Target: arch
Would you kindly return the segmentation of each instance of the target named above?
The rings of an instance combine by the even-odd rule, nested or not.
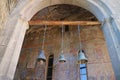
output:
[[[29,4],[27,4],[25,8],[23,8],[20,12],[21,17],[27,20],[30,20],[34,15],[35,14],[39,11],[49,6],[60,4],[64,4],[75,5],[86,9],[92,13],[97,17],[99,21],[103,21],[105,17],[108,17],[108,13],[107,15],[106,10],[105,10],[100,6],[102,5],[99,5],[95,2],[91,1],[93,0],[89,1],[85,1],[79,0],[80,1],[76,0],[77,1],[71,0],[71,3],[69,0],[63,1],[56,0],[58,1],[51,0],[53,1],[49,0],[43,0],[45,1],[41,0],[36,0],[34,1],[29,2]]]
[[[120,56],[119,52],[120,48],[119,46],[120,46],[118,39],[119,39],[117,35],[116,37],[116,34],[120,34],[120,32],[119,27],[118,29],[120,23],[115,20],[117,19],[113,16],[111,17],[112,14],[115,13],[115,10],[108,5],[107,2],[103,2],[102,0],[23,0],[25,1],[20,0],[17,4],[17,5],[14,10],[11,14],[9,18],[5,28],[3,32],[4,33],[4,37],[2,36],[0,36],[0,42],[2,46],[0,46],[0,48],[3,48],[4,45],[5,47],[3,51],[2,50],[3,54],[4,54],[0,64],[0,80],[13,80],[14,75],[18,60],[21,48],[25,34],[26,30],[27,30],[29,25],[28,26],[28,22],[32,17],[32,16],[40,10],[51,5],[62,4],[69,4],[79,6],[86,9],[92,13],[97,17],[99,21],[103,23],[102,25],[102,29],[104,33],[106,41],[107,41],[108,48],[111,59],[116,77],[116,80],[120,80],[120,72],[118,72],[120,69],[120,65],[115,66],[116,62],[120,62]],[[113,26],[117,31],[116,33],[113,29]],[[112,24],[111,22],[112,19]],[[114,2],[113,0],[112,2]],[[1,42],[2,41],[4,42]]]

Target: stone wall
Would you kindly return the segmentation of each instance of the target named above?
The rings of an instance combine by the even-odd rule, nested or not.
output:
[[[47,58],[47,60],[45,64],[41,65],[36,61],[36,59],[40,50],[42,45],[43,31],[35,33],[31,33],[27,34],[26,35],[21,53],[16,71],[15,77],[14,80],[44,80],[46,77],[48,60],[48,56],[51,54],[54,54],[53,74],[52,78],[54,78],[51,80],[79,80],[79,66],[77,63],[77,53],[79,49],[79,42],[77,30],[77,27],[70,27],[69,31],[64,33],[64,54],[67,60],[66,63],[62,64],[58,61],[61,49],[61,29],[56,27],[51,30],[47,31],[45,43],[45,54]],[[114,74],[111,63],[106,45],[103,34],[100,28],[99,27],[95,27],[91,26],[93,27],[82,27],[81,30],[81,39],[83,48],[85,51],[86,55],[88,58],[87,71],[88,69],[88,79],[91,80],[115,80]]]
[[[119,38],[120,31],[119,30],[120,19],[117,17],[113,17],[113,20],[110,21],[107,19],[112,17],[110,16],[119,16],[119,12],[120,12],[119,6],[120,6],[118,2],[120,1],[118,0],[112,0],[107,2],[107,0],[95,0],[97,1],[89,0],[84,1],[82,0],[70,0],[74,3],[73,4],[80,6],[89,10],[93,13],[96,14],[97,18],[99,18],[99,20],[104,22],[105,21],[104,25],[102,26],[104,33],[106,37],[108,47],[110,55],[114,70],[116,75],[115,75],[117,79],[115,80],[120,80],[120,74],[119,70],[120,66],[119,63],[116,67],[116,63],[118,63],[120,62],[119,59],[120,59],[119,52],[120,49],[119,42],[120,41]],[[8,39],[11,46],[7,46],[7,44],[6,43],[5,48],[7,48],[7,51],[6,49],[2,49],[4,54],[9,56],[5,56],[2,60],[2,64],[0,68],[1,75],[7,77],[12,76],[14,75],[14,72],[16,65],[18,57],[17,59],[14,54],[19,54],[19,50],[18,47],[22,45],[16,45],[19,44],[21,39],[18,38],[22,35],[23,37],[22,30],[24,29],[22,29],[18,32],[17,32],[19,28],[18,28],[19,26],[17,25],[13,25],[13,27],[8,29],[7,30],[8,34],[4,35],[8,37],[5,39]],[[41,4],[44,4],[42,6],[48,3],[48,1],[51,1],[51,0],[46,1],[37,0],[24,0],[22,5],[21,6],[17,6],[20,8],[16,8],[15,13],[16,11],[15,15],[17,15],[23,8],[26,9],[22,14],[23,17],[30,19],[30,16],[34,15],[30,12],[37,13],[33,10],[39,9],[37,8],[41,9],[41,5],[40,7]],[[8,25],[12,24],[11,23],[15,24],[18,22],[15,20],[21,19],[21,17],[15,17],[17,16],[13,17],[18,19],[13,19],[12,17],[14,16],[11,16],[12,21],[9,21]],[[33,1],[33,3],[31,5],[23,7],[23,6],[27,4],[27,2],[31,2]],[[59,3],[61,1],[57,0],[57,1],[52,0],[52,3],[53,4]],[[69,3],[69,0],[66,0],[65,3]],[[39,2],[37,1],[42,1],[40,3],[40,5],[37,4]],[[14,33],[12,32],[11,31],[11,30],[15,31]],[[20,32],[22,33],[20,34],[16,34]],[[2,48],[3,46],[2,44],[0,47]],[[29,16],[26,15],[28,15],[27,12],[29,13]],[[100,15],[103,13],[105,15]],[[105,17],[105,20],[102,20],[102,18],[104,19]],[[24,24],[22,24],[20,23],[20,26]],[[12,78],[8,78],[12,80]],[[4,80],[3,78],[0,80]],[[114,2],[115,5],[113,5]],[[27,9],[30,8],[30,10]],[[14,40],[15,38],[16,40],[16,41]],[[37,5],[38,5],[38,6],[34,6]],[[10,36],[8,35],[11,34]],[[63,1],[62,3],[64,3]],[[111,4],[109,4],[110,2]],[[10,25],[9,27],[11,27]],[[19,36],[17,37],[15,36]],[[6,50],[6,54],[5,52]],[[13,73],[11,73],[12,71]],[[55,2],[57,3],[54,3]],[[101,12],[102,11],[104,12]]]
[[[1,0],[0,3],[0,32],[1,30],[5,25],[6,21],[7,23],[8,16],[11,12],[13,10],[13,6],[14,8],[17,2],[17,0]]]

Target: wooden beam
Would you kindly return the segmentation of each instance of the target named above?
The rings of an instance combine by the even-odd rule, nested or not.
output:
[[[28,22],[30,26],[31,25],[63,25],[61,24],[66,25],[76,25],[87,26],[96,25],[100,25],[100,22],[98,21],[44,21],[36,20],[34,21],[30,21]]]

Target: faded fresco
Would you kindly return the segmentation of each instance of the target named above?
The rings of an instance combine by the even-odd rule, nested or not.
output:
[[[40,31],[42,32],[34,33],[30,33],[26,35],[21,53],[19,60],[18,66],[17,67],[15,76],[14,80],[46,80],[47,75],[48,58],[51,53],[54,54],[53,68],[52,73],[53,71],[52,80],[79,80],[80,75],[79,72],[79,64],[77,64],[77,54],[80,48],[79,47],[79,41],[80,43],[78,36],[77,27],[75,26],[71,26],[73,27],[69,27],[69,31],[65,32],[64,35],[64,54],[66,59],[66,63],[59,63],[59,61],[58,61],[61,49],[61,28],[56,27],[51,30],[47,30],[45,42],[45,54],[47,58],[47,62],[42,65],[38,64],[40,63],[36,61],[36,59],[40,50],[42,46],[43,30]],[[109,56],[107,48],[102,31],[101,31],[100,27],[92,26],[88,26],[90,27],[82,27],[81,30],[81,35],[80,33],[82,43],[82,47],[84,50],[88,59],[87,68],[88,80],[115,80],[114,74]]]

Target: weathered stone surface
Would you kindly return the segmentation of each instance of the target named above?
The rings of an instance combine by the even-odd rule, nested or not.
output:
[[[14,5],[15,6],[17,2],[17,0],[1,0],[0,3],[0,32],[1,30],[5,25],[9,16],[9,15],[13,9]]]
[[[33,16],[34,14],[43,8],[52,4],[54,5],[54,4],[63,4],[65,2],[67,4],[67,3],[72,3],[74,5],[82,6],[83,8],[87,9],[93,13],[94,13],[94,15],[96,15],[97,18],[99,19],[100,21],[103,21],[104,20],[104,18],[110,17],[112,14],[117,14],[118,13],[119,14],[120,13],[120,8],[119,7],[120,6],[120,1],[119,0],[111,0],[109,2],[114,3],[114,2],[117,2],[117,4],[115,4],[115,6],[112,6],[113,4],[108,4],[108,1],[107,0],[73,0],[71,2],[69,2],[70,0],[63,1],[63,0],[61,1],[60,0],[53,0],[51,1],[51,0],[25,0],[23,1],[23,0],[20,0],[19,6],[18,4],[16,8],[12,15],[14,15],[11,17],[12,21],[8,21],[12,23],[16,23],[15,20],[12,19],[13,18],[13,16],[16,16],[17,15],[17,17],[14,17],[15,18],[19,19],[20,17],[19,18],[17,14],[19,14],[20,12],[23,8],[24,7],[24,9],[23,12],[21,13],[21,15],[24,18],[28,20],[30,20],[31,17]],[[112,63],[114,67],[114,70],[116,75],[115,75],[117,79],[116,80],[120,80],[120,73],[119,70],[120,70],[120,65],[119,64],[116,66],[116,63],[119,63],[120,61],[119,53],[120,53],[119,51],[120,50],[120,47],[119,47],[120,45],[118,44],[116,44],[120,42],[120,40],[116,40],[120,38],[117,36],[116,35],[119,35],[120,33],[119,33],[120,32],[119,25],[120,23],[119,23],[119,19],[116,20],[116,19],[114,19],[112,20],[112,23],[114,23],[114,24],[112,24],[107,22],[107,24],[104,27],[110,27],[110,29],[113,29],[113,28],[111,28],[111,27],[114,27],[115,29],[119,31],[116,31],[116,33],[115,33],[115,30],[114,30],[111,32],[111,31],[109,31],[109,28],[106,28],[104,29],[104,33],[106,37],[109,36],[109,38],[106,38],[107,44],[108,44],[109,53],[110,53],[111,59],[112,60]],[[5,38],[7,36],[7,38],[10,43],[10,39],[13,39],[11,37],[17,34],[14,34],[13,32],[8,32],[11,31],[9,30],[10,28],[7,30],[8,34],[5,35]],[[3,49],[2,52],[4,54],[5,53],[7,55],[7,53],[4,52],[6,51],[6,48],[8,49],[8,52],[11,48],[8,47],[8,46],[5,46],[6,48]],[[14,76],[14,73],[11,74],[7,74],[7,73],[6,74],[3,74],[2,72],[0,72],[1,74],[5,75],[7,77],[7,76]],[[10,63],[7,65],[5,63],[6,67],[8,67],[14,63],[11,60]],[[12,28],[14,32],[14,29],[15,29],[16,25],[13,26]],[[8,57],[4,57],[5,59],[8,59]],[[9,52],[13,53],[13,50]],[[19,52],[16,52],[16,54],[19,54]],[[2,62],[4,62],[4,59],[2,59]],[[113,33],[115,33],[115,35],[112,35]],[[109,46],[109,44],[112,44],[112,46],[111,45]],[[15,70],[15,68],[12,69],[12,70]],[[0,35],[0,39],[2,39]],[[9,58],[11,58],[11,56],[9,56]],[[1,45],[0,48],[3,46]],[[10,36],[8,34],[11,34]],[[15,65],[12,66],[15,67]],[[1,69],[4,69],[4,68],[1,68]],[[8,68],[5,68],[5,70]],[[42,3],[44,3],[43,5]],[[27,6],[25,6],[26,4]],[[17,41],[15,43],[17,43]],[[14,43],[12,45],[14,45]],[[16,47],[18,47],[17,45]],[[15,48],[16,50],[17,48]],[[112,56],[114,56],[113,58]],[[0,66],[2,66],[1,64]],[[8,70],[12,68],[10,68]],[[108,34],[107,34],[108,31]],[[48,2],[48,1],[50,1]],[[52,2],[50,3],[50,2]],[[21,7],[21,6],[23,6]],[[112,25],[110,26],[110,25]],[[118,38],[116,39],[116,38]],[[15,56],[13,55],[13,56]],[[18,64],[16,63],[16,64]],[[42,5],[42,6],[41,6]],[[6,26],[7,27],[7,26]],[[5,30],[6,31],[6,30]],[[0,40],[1,41],[1,40]],[[117,42],[117,43],[116,43]],[[7,45],[7,44],[6,44]],[[94,78],[93,78],[94,79]],[[3,80],[3,79],[2,80]]]
[[[7,1],[8,0],[2,0],[4,1],[0,1],[0,32],[2,28],[3,28],[4,24],[6,21],[8,17],[9,12],[7,6],[6,7]]]

